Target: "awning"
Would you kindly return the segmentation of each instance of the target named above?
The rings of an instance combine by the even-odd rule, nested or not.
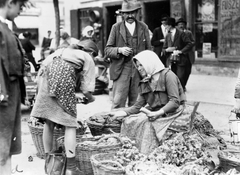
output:
[[[39,17],[37,16],[18,16],[14,21],[18,29],[19,28],[39,28]]]

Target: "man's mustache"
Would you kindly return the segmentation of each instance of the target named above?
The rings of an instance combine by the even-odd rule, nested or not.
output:
[[[131,20],[130,19],[134,20],[136,19],[132,17],[128,17],[127,20]]]

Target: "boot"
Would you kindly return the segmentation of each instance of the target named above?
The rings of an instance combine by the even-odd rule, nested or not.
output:
[[[81,171],[79,169],[76,164],[76,162],[75,157],[71,157],[73,158],[67,158],[66,167],[65,175],[83,175],[85,174]]]

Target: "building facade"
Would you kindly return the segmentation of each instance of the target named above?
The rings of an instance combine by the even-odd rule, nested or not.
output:
[[[177,19],[183,16],[187,21],[187,26],[194,34],[196,42],[195,49],[196,64],[213,65],[219,68],[223,67],[238,68],[240,61],[240,46],[240,34],[239,30],[240,22],[240,0],[139,0],[142,4],[142,8],[138,18],[143,21],[148,25],[150,30],[152,31],[161,24],[160,18],[162,14],[166,14]],[[62,26],[74,37],[80,39],[82,30],[88,25],[94,26],[97,32],[98,42],[100,49],[103,51],[111,29],[111,26],[121,18],[117,12],[121,8],[122,0],[59,0],[60,17],[62,22]],[[18,27],[17,31],[30,30],[37,34],[35,43],[38,44],[46,34],[48,30],[55,31],[55,14],[52,0],[33,0],[36,8],[27,11],[18,17],[15,22]],[[51,36],[54,37],[54,31]]]

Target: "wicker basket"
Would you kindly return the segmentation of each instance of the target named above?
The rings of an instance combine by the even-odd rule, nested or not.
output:
[[[79,140],[81,141],[77,144],[76,149],[76,160],[81,171],[83,171],[85,175],[92,175],[93,173],[93,171],[90,158],[91,158],[92,155],[95,155],[101,153],[114,153],[121,149],[122,143],[120,142],[116,144],[110,145],[85,145],[81,144],[81,142],[88,141],[96,141],[100,139],[101,137],[91,137],[89,138],[83,138]],[[115,137],[117,136],[111,135],[109,135]],[[110,138],[108,137],[103,137],[103,138]],[[117,138],[119,138],[118,136]]]
[[[94,174],[95,175],[125,175],[125,171],[123,166],[119,163],[115,161],[113,161],[114,155],[114,153],[102,153],[94,155],[91,158],[91,162]]]
[[[240,171],[240,151],[236,150],[223,150],[225,151],[221,151],[218,155],[218,157],[220,162],[219,167],[221,167],[221,170],[225,172],[226,172],[231,169],[235,168],[236,170]],[[228,157],[228,153],[232,154],[238,158],[238,162],[237,160],[233,160]]]
[[[41,158],[43,159],[45,155],[44,149],[42,135],[43,137],[43,126],[34,126],[29,122],[28,121],[28,126],[30,130],[31,135],[35,146],[37,150],[37,157]],[[54,129],[54,134],[53,136],[54,140],[53,145],[53,149],[56,149],[57,147],[57,138],[58,138],[64,135],[64,129]],[[83,135],[85,133],[86,129],[86,127],[81,128],[77,129],[77,135]]]

